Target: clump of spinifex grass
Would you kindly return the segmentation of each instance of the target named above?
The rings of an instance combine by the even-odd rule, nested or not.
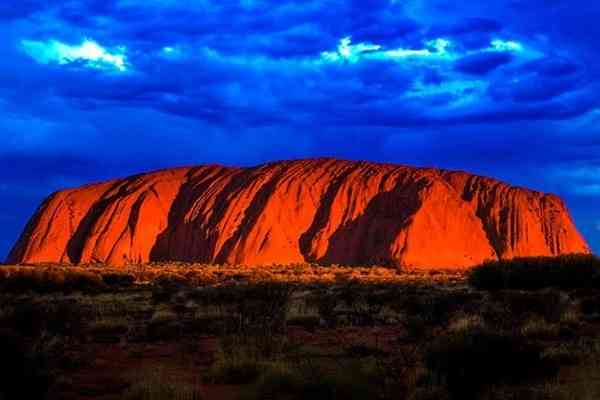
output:
[[[125,400],[200,400],[203,398],[199,390],[196,386],[185,383],[179,382],[169,377],[161,371],[149,371],[144,371],[135,378],[136,381],[122,397]]]

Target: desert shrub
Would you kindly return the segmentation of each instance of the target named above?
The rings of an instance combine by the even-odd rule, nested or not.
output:
[[[232,316],[231,320],[236,322],[234,326],[229,327],[227,334],[236,334],[244,336],[271,336],[279,334],[285,330],[287,313],[289,308],[290,298],[294,289],[291,285],[280,283],[265,282],[248,285],[232,285],[206,289],[195,293],[195,300],[204,306],[217,307],[222,314]]]
[[[559,335],[560,331],[560,327],[556,324],[549,323],[545,319],[538,317],[532,317],[525,322],[521,329],[522,335],[529,338],[542,339],[550,339],[555,338]]]
[[[389,300],[389,292],[383,290],[376,286],[356,283],[348,285],[342,289],[338,295],[339,299],[351,310],[347,315],[353,325],[364,326],[373,326],[377,321],[377,317],[381,312],[386,304]]]
[[[349,346],[344,349],[344,353],[347,357],[354,358],[379,357],[384,357],[388,355],[386,351],[378,347],[365,344],[361,343],[357,343]]]
[[[335,293],[333,293],[326,291],[319,291],[309,300],[316,305],[319,314],[322,319],[330,326],[336,324],[336,317],[335,310],[338,304],[338,298]]]
[[[28,268],[24,268],[12,270],[10,274],[6,274],[1,281],[1,288],[3,292],[12,293],[26,293],[30,291],[36,291],[39,286],[40,276],[34,269]]]
[[[42,304],[32,301],[26,301],[16,305],[8,311],[5,317],[5,323],[12,328],[21,334],[27,336],[32,336],[41,332],[45,327],[47,321],[45,308]]]
[[[263,339],[260,336],[248,337],[237,335],[231,335],[221,336],[219,342],[219,346],[214,355],[214,361],[206,378],[209,382],[231,384],[247,384],[255,381],[265,368],[276,363],[286,355],[290,353],[290,345],[285,336],[278,336],[269,341],[269,347],[267,352]]]
[[[295,393],[300,385],[300,381],[298,372],[291,369],[288,365],[281,364],[279,365],[271,365],[264,371],[262,373],[259,380],[249,395],[246,395],[247,399],[280,398],[284,394]]]
[[[262,358],[271,358],[278,352],[282,345],[291,295],[294,289],[290,284],[266,282],[246,285],[230,285],[211,288],[196,289],[191,292],[191,298],[200,305],[217,312],[221,317],[222,329],[221,334],[226,341],[231,341],[244,346],[252,345],[255,350],[261,353]]]
[[[581,312],[587,317],[595,317],[600,316],[600,296],[592,296],[581,299],[580,304]]]
[[[438,326],[447,324],[452,314],[466,308],[474,298],[467,293],[460,291],[453,292],[439,291],[432,292],[418,292],[407,295],[397,300],[393,307],[395,311],[404,313],[409,317],[419,317],[426,325],[433,326]]]
[[[434,382],[445,384],[451,397],[455,399],[474,399],[485,385],[496,383],[519,383],[541,376],[549,376],[556,372],[555,366],[547,360],[541,358],[541,348],[528,342],[521,336],[509,335],[481,329],[467,332],[450,333],[434,341],[425,353],[425,364],[430,371]]]
[[[560,319],[560,323],[561,327],[571,328],[576,329],[581,327],[582,321],[582,316],[580,310],[574,307],[571,307],[564,312]]]
[[[214,363],[204,377],[209,383],[239,385],[253,383],[260,375],[264,369],[264,364],[256,360],[248,359],[244,360],[224,359]]]
[[[44,318],[46,319],[46,328],[49,332],[60,335],[71,336],[77,336],[81,334],[87,322],[84,310],[78,302],[71,300],[56,300],[49,304],[46,304],[46,314]]]
[[[269,283],[263,283],[249,286],[242,289],[239,293],[240,297],[236,303],[234,310],[239,315],[242,322],[241,330],[257,330],[263,334],[272,334],[280,332],[285,328],[285,324],[290,298],[293,288],[287,284]]]
[[[78,271],[74,270],[66,272],[63,291],[66,293],[79,292],[90,294],[100,293],[106,291],[107,287],[103,280],[101,275],[92,272],[84,271]]]
[[[109,273],[102,275],[102,278],[105,283],[111,287],[122,287],[124,288],[133,286],[135,282],[135,276],[131,274],[123,273]]]
[[[152,323],[163,324],[168,323],[175,322],[179,319],[178,318],[177,314],[171,311],[158,309],[152,316],[150,322]]]
[[[179,337],[182,331],[182,327],[178,320],[177,314],[169,311],[156,311],[153,315],[147,326],[147,333],[150,340],[161,341],[171,340]]]
[[[160,372],[151,371],[147,372],[136,378],[136,382],[126,392],[122,398],[125,400],[201,400],[202,396],[198,388],[192,385],[181,382],[177,382],[170,379]]]
[[[559,321],[570,305],[570,301],[568,296],[556,290],[544,290],[535,292],[513,291],[501,291],[496,293],[491,301],[498,301],[507,308],[514,319],[522,319],[527,316],[533,314],[539,315],[549,321],[555,322]]]
[[[301,327],[313,333],[320,324],[320,317],[313,315],[305,315],[301,316],[297,316],[287,319],[287,326],[294,326]]]
[[[152,280],[152,297],[155,303],[167,302],[177,293],[189,287],[189,284],[185,277],[175,274],[164,273],[159,275]]]
[[[326,400],[359,400],[374,398],[380,398],[382,375],[373,358],[346,362],[336,367],[323,367],[309,362],[285,366],[280,364],[268,366],[260,377],[258,381],[248,392],[246,399],[282,399],[299,400],[303,399]]]
[[[177,291],[181,289],[185,288],[189,286],[189,282],[185,276],[177,274],[171,273],[164,273],[153,278],[152,284],[157,287],[158,287],[172,291]]]
[[[421,387],[417,388],[409,395],[408,400],[449,400],[449,395],[445,387],[433,386],[428,386],[426,387]]]
[[[575,397],[567,393],[557,383],[545,383],[540,385],[507,386],[497,386],[491,387],[482,394],[481,400],[505,400],[509,399],[520,400],[568,400],[579,399],[582,397]]]
[[[454,320],[449,324],[448,329],[451,332],[467,332],[475,330],[480,330],[485,328],[485,322],[483,318],[479,315],[462,315]]]
[[[219,335],[226,331],[226,327],[234,325],[236,321],[232,321],[231,317],[222,315],[195,315],[190,318],[183,320],[183,329],[186,334],[204,334]]]
[[[215,354],[215,360],[204,377],[205,381],[220,384],[248,384],[254,382],[260,375],[264,369],[266,364],[264,360],[259,359],[256,353],[251,350],[246,344],[242,344],[238,342],[232,337],[223,337],[220,342],[220,346]]]
[[[35,267],[37,268],[20,267],[12,270],[10,274],[0,281],[0,286],[3,291],[11,293],[25,293],[30,291],[38,293],[52,293],[59,292],[70,293],[76,291],[80,291],[86,293],[97,293],[106,290],[106,286],[100,275],[89,271],[84,271],[79,269]]]
[[[127,320],[123,318],[107,318],[105,319],[97,320],[89,325],[89,332],[94,335],[118,335],[125,334],[129,328],[129,324]]]
[[[581,351],[575,348],[576,344],[569,344],[562,343],[555,345],[551,346],[544,349],[541,355],[543,359],[548,360],[552,362],[557,365],[561,365],[562,366],[576,363],[584,356]]]
[[[406,338],[410,341],[422,340],[425,335],[428,331],[428,325],[423,317],[417,316],[412,316],[408,315],[401,322],[406,332]]]
[[[589,288],[600,288],[600,258],[590,255],[565,255],[557,257],[542,257],[520,258],[490,262],[474,268],[469,275],[469,282],[474,288],[487,290],[514,289],[532,290],[550,287],[558,287],[564,289]]]

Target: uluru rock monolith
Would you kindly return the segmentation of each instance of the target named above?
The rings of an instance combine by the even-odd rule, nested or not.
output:
[[[114,265],[166,261],[242,264],[284,264],[308,262],[354,265],[391,265],[416,269],[443,268],[465,268],[490,260],[529,256],[549,256],[573,253],[589,253],[590,249],[576,228],[563,201],[554,195],[512,186],[490,178],[439,169],[327,159],[276,162],[250,168],[232,168],[215,165],[164,170],[57,192],[44,201],[25,229],[9,256],[8,263],[64,263],[71,264],[104,263]]]

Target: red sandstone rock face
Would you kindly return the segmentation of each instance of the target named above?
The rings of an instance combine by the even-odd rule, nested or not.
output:
[[[73,264],[99,262],[117,265],[155,261],[188,261],[208,263],[258,264],[310,262],[349,264],[391,264],[411,268],[469,267],[489,259],[581,253],[589,253],[590,249],[575,227],[563,202],[556,196],[510,186],[495,180],[459,172],[327,159],[275,163],[247,169],[212,166],[166,170],[59,192],[49,197],[31,220],[8,258],[10,263],[60,262]]]

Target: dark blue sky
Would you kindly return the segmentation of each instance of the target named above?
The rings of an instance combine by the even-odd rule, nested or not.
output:
[[[170,166],[209,163],[248,165],[279,159],[327,156],[459,169],[494,176],[518,185],[557,193],[565,198],[580,228],[596,252],[600,252],[600,121],[600,3],[580,0],[351,0],[288,0],[10,0],[0,3],[0,217],[0,255],[2,259],[41,200],[52,191],[92,181]]]

